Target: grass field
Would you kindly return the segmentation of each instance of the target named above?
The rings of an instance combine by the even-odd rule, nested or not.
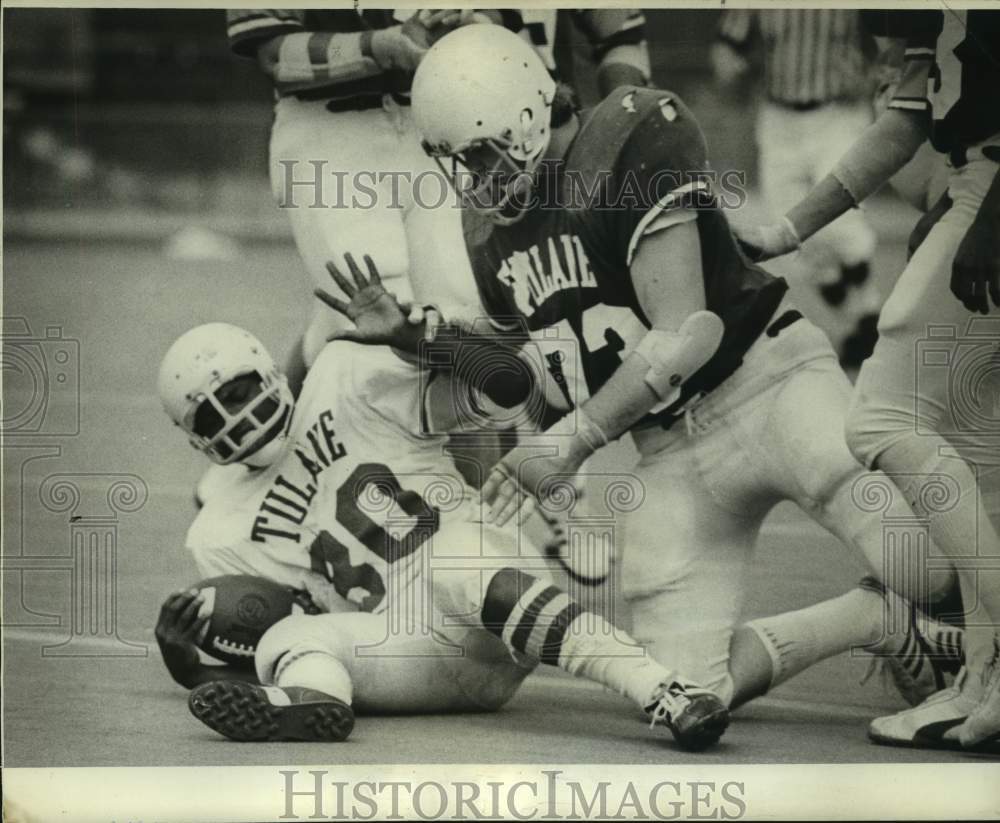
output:
[[[857,685],[868,659],[844,655],[823,663],[742,711],[719,748],[694,758],[653,737],[625,701],[560,675],[538,675],[501,713],[458,716],[360,718],[351,740],[335,749],[314,744],[234,745],[216,736],[188,715],[183,692],[168,677],[151,634],[160,602],[166,592],[194,581],[196,570],[183,549],[183,535],[192,515],[191,490],[203,464],[166,421],[154,396],[157,361],[175,336],[196,323],[219,319],[252,328],[276,353],[288,351],[304,319],[308,295],[293,247],[278,244],[250,245],[236,262],[185,262],[167,259],[156,245],[8,242],[4,253],[5,421],[19,414],[28,422],[7,439],[4,455],[4,737],[6,766],[201,765],[409,762],[778,763],[962,762],[972,758],[960,754],[876,747],[865,740],[868,719],[903,706],[901,700],[875,683]],[[793,608],[842,592],[858,579],[862,567],[835,541],[791,509],[779,508],[767,524],[752,571],[748,617]],[[81,607],[69,569],[74,537],[86,529],[99,530],[117,546],[117,566],[109,571],[118,599],[76,619],[98,622],[81,628],[79,645],[60,646],[73,631],[73,609]],[[29,354],[54,350],[45,328],[60,328],[63,340],[79,341],[79,394],[53,361],[39,379],[51,386],[44,419],[30,416],[39,386],[22,367]],[[108,489],[121,480],[138,490],[138,498],[110,508]],[[73,482],[80,493],[76,502],[59,495],[59,482]],[[14,336],[18,317],[29,324],[32,337]],[[886,270],[899,256],[899,244],[884,251]],[[77,401],[80,431],[72,431]],[[101,634],[113,626],[120,640]]]

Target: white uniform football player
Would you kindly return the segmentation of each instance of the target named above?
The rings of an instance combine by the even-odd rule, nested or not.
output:
[[[232,51],[242,57],[254,59],[274,84],[276,101],[269,153],[272,190],[279,207],[288,214],[298,250],[315,285],[326,285],[325,261],[342,259],[346,252],[374,254],[392,290],[406,299],[415,295],[423,302],[446,300],[474,301],[462,239],[459,213],[430,160],[421,152],[409,109],[409,79],[430,42],[431,29],[468,22],[504,22],[519,26],[520,19],[495,10],[433,18],[415,9],[234,9],[227,11],[227,33]],[[310,366],[339,320],[317,303],[302,342],[302,362],[289,375],[295,389],[302,376],[302,365]]]
[[[483,524],[474,494],[442,452],[443,436],[427,434],[429,425],[446,425],[453,389],[386,348],[373,349],[346,342],[332,343],[319,354],[296,402],[265,348],[249,332],[224,324],[207,324],[182,335],[166,355],[160,371],[160,393],[170,417],[214,463],[245,465],[206,500],[187,537],[201,574],[250,573],[304,589],[335,615],[294,615],[277,623],[262,637],[255,659],[259,685],[234,680],[205,682],[193,691],[188,702],[197,718],[232,739],[342,739],[351,729],[354,705],[365,711],[434,711],[495,708],[503,704],[538,662],[552,664],[628,695],[686,748],[699,749],[716,742],[729,720],[720,699],[652,660],[627,635],[585,610],[545,578],[544,561],[512,532]],[[398,312],[395,302],[384,293],[381,302]],[[233,696],[242,708],[231,711]]]
[[[964,461],[968,459],[982,471],[995,468],[1000,421],[990,402],[989,380],[995,378],[1000,314],[1000,67],[1000,17],[982,10],[953,12],[882,11],[865,13],[877,34],[904,41],[904,70],[887,108],[826,176],[776,224],[740,230],[746,249],[763,260],[787,253],[841,214],[861,203],[904,166],[927,142],[948,161],[947,189],[915,227],[910,239],[910,257],[882,311],[876,349],[859,374],[846,424],[847,442],[858,460],[897,476],[927,518],[932,538],[959,568],[965,602],[970,603],[968,672],[958,687],[944,691],[918,709],[876,721],[869,731],[878,742],[907,746],[984,748],[1000,746],[1000,581],[995,570],[1000,551],[1000,531],[984,517],[980,479]],[[944,477],[951,488],[945,498],[930,501],[912,493],[919,482]]]

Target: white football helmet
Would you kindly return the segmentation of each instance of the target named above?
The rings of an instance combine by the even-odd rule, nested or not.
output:
[[[168,415],[187,434],[192,445],[216,463],[224,465],[238,461],[257,467],[270,465],[280,452],[289,427],[294,401],[286,380],[261,342],[247,331],[227,323],[209,323],[191,329],[174,342],[162,361],[158,381],[159,396]]]
[[[533,47],[518,35],[498,25],[474,24],[461,27],[439,39],[428,51],[417,68],[411,90],[412,113],[425,151],[436,160],[468,203],[503,224],[514,222],[524,214],[516,205],[515,198],[524,191],[549,144],[551,136],[550,119],[556,84]],[[452,169],[445,168],[441,158],[452,158]]]

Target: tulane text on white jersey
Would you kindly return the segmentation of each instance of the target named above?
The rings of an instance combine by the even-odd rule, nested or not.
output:
[[[331,612],[354,608],[369,611],[384,609],[387,586],[405,585],[420,574],[431,542],[445,520],[477,520],[479,510],[470,502],[475,498],[443,450],[445,436],[421,434],[425,373],[397,357],[390,349],[340,341],[327,345],[311,368],[297,403],[282,455],[270,468],[250,471],[238,465],[221,470],[227,475],[208,497],[188,533],[187,544],[203,576],[232,573],[261,575],[308,591]]]

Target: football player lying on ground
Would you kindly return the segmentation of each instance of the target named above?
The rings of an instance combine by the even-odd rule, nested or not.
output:
[[[657,662],[601,616],[588,613],[546,578],[544,560],[518,540],[517,530],[482,524],[477,495],[464,483],[443,447],[456,410],[456,389],[448,378],[436,379],[390,350],[339,341],[321,350],[296,401],[263,345],[245,330],[214,322],[181,335],[165,356],[159,375],[160,395],[171,418],[187,433],[191,443],[216,463],[245,465],[206,499],[188,533],[187,543],[202,574],[253,574],[308,591],[332,615],[293,615],[271,628],[256,650],[256,674],[270,689],[235,679],[203,683],[190,694],[190,709],[206,724],[233,739],[341,740],[349,730],[352,701],[366,711],[399,712],[494,709],[506,702],[538,662],[553,665],[624,694],[645,710],[653,725],[670,729],[680,746],[697,751],[716,742],[728,723],[728,711],[716,695]],[[175,595],[164,614],[176,623],[159,631],[189,647],[164,654],[176,679],[189,686],[206,678],[189,640],[201,596]],[[507,405],[523,401],[531,384],[505,376],[500,385],[488,377],[477,386],[496,402]]]
[[[812,610],[755,620],[737,629],[751,554],[764,517],[780,500],[790,500],[883,573],[885,566],[884,521],[914,516],[905,496],[882,473],[867,474],[849,451],[842,435],[851,389],[825,336],[788,303],[786,283],[751,263],[740,253],[712,184],[705,140],[691,112],[675,94],[652,89],[620,87],[589,113],[576,111],[521,40],[495,27],[469,27],[446,35],[429,50],[414,76],[413,113],[427,151],[439,159],[465,196],[466,239],[482,304],[490,315],[491,337],[506,333],[513,348],[534,337],[576,335],[580,356],[576,371],[584,377],[574,413],[513,450],[496,465],[482,492],[499,522],[512,515],[525,497],[544,498],[552,477],[572,477],[582,460],[611,440],[630,432],[642,458],[634,470],[651,502],[624,517],[629,543],[623,554],[624,597],[630,606],[634,634],[659,660],[670,661],[708,685],[736,706],[846,644],[846,637],[881,631],[883,599],[862,587]],[[898,580],[927,582],[927,569],[902,569]],[[884,509],[864,500],[864,488],[883,490]],[[457,346],[467,348],[476,327],[467,327]],[[928,638],[936,655],[941,636]]]
[[[219,685],[220,669],[200,664],[194,642],[202,628],[201,596],[195,591],[173,595],[162,612],[158,635],[173,677],[188,688],[202,684],[190,697],[195,714],[228,736],[244,739],[321,735],[302,730],[302,718],[313,714],[343,719],[350,703],[367,712],[480,710],[502,706],[537,661],[552,663],[609,685],[650,707],[649,689],[658,695],[654,715],[670,725],[681,744],[696,749],[717,738],[723,719],[713,695],[675,683],[664,695],[661,685],[669,674],[647,656],[620,657],[632,641],[601,618],[584,614],[564,593],[519,569],[541,567],[537,555],[510,531],[482,525],[469,488],[455,485],[454,506],[427,508],[415,486],[444,478],[461,483],[441,452],[441,438],[424,434],[410,420],[446,420],[455,408],[455,386],[413,365],[414,357],[342,342],[329,345],[308,377],[288,430],[281,379],[261,346],[246,333],[214,323],[183,336],[165,359],[161,392],[172,417],[212,459],[258,464],[208,499],[188,534],[188,543],[203,574],[251,573],[307,590],[336,615],[291,617],[269,630],[256,652],[256,671],[262,683],[279,685],[286,695],[229,682]],[[894,595],[858,589],[863,613],[842,627],[840,645],[829,645],[817,660],[857,645],[898,656],[897,681],[911,703],[936,686],[926,647],[915,632],[879,639],[884,608],[905,608]],[[369,343],[380,335],[406,339],[405,349],[420,351],[402,310],[382,288],[370,262],[371,284],[350,260],[355,286],[332,270],[352,303],[322,297],[354,320]],[[427,568],[458,557],[484,570],[474,574],[435,568],[429,593],[433,608],[420,612],[407,605],[406,615],[434,613],[432,624],[410,619],[407,631],[389,633],[387,621],[398,621],[401,594],[390,582],[407,570],[418,583],[424,575],[410,560]],[[496,402],[509,403],[525,393],[506,373],[501,386],[490,385],[489,376],[506,370],[494,367],[477,385]],[[379,491],[404,509],[402,521],[380,505],[374,521],[359,505]],[[492,342],[457,360],[450,377],[470,371]],[[801,611],[803,621],[828,616],[838,601]],[[387,519],[412,531],[402,542],[383,527]],[[233,692],[252,699],[233,714],[226,707]],[[443,653],[443,643],[464,646],[467,655],[458,659]],[[343,734],[344,724],[329,724],[325,734]],[[427,587],[410,584],[407,591],[421,597]],[[467,615],[460,622],[442,620],[444,614]],[[264,716],[275,718],[276,726],[256,724]],[[359,646],[379,649],[377,654],[358,654]],[[763,648],[758,666],[772,665]],[[583,614],[597,633],[587,632]]]

